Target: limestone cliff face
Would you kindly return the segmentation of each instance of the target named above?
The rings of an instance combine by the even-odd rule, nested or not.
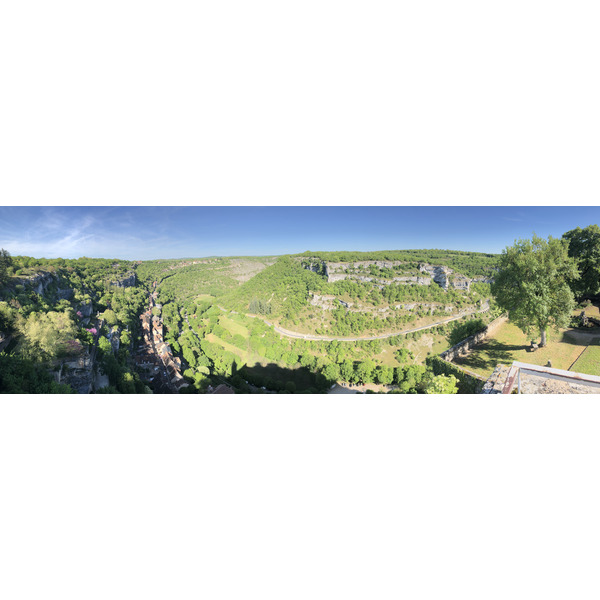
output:
[[[87,301],[83,302],[79,305],[77,310],[81,313],[83,318],[90,318],[93,312],[93,304],[91,300]]]
[[[112,281],[111,284],[112,285],[125,288],[128,287],[132,287],[136,285],[136,274],[133,272],[127,274],[116,281]]]
[[[33,291],[39,295],[45,297],[48,288],[51,284],[56,283],[60,285],[63,281],[57,273],[44,272],[28,277],[24,277],[15,281],[28,289]],[[56,295],[58,300],[66,299],[71,300],[75,292],[70,288],[66,287],[63,289],[60,288],[56,289]]]
[[[445,290],[449,289],[448,288],[449,280],[449,275],[454,272],[447,267],[441,266],[435,266],[427,264],[419,264],[419,270],[430,275],[435,283],[436,283]]]
[[[381,289],[386,285],[397,283],[415,285],[430,285],[434,282],[447,291],[451,287],[460,290],[469,291],[471,283],[477,282],[492,283],[494,279],[486,277],[469,278],[453,271],[450,267],[420,263],[418,268],[422,276],[400,276],[386,279],[368,274],[363,274],[365,269],[373,267],[392,269],[397,266],[405,265],[406,261],[355,261],[346,263],[336,262],[329,262],[319,263],[319,267],[314,263],[306,264],[305,268],[317,272],[321,271],[327,278],[329,283],[348,279],[356,281],[375,284]]]
[[[33,276],[21,279],[19,281],[20,284],[30,288],[34,291],[39,295],[43,295],[48,286],[52,283],[58,280],[58,276],[51,273],[39,273]]]
[[[93,378],[92,361],[88,351],[83,356],[64,363],[62,370],[54,374],[58,383],[65,383],[71,386],[78,394],[87,394],[91,393],[93,384]]]

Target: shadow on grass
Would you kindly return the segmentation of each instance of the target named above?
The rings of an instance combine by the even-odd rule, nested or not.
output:
[[[292,368],[282,367],[274,363],[263,365],[258,363],[251,366],[247,365],[243,367],[238,371],[238,375],[252,385],[259,388],[265,387],[269,390],[280,392],[324,393],[332,383],[327,378],[320,374],[313,373],[308,369],[304,367]]]
[[[574,329],[563,332],[560,342],[563,343],[582,346],[595,345],[600,343],[600,328],[594,328],[592,329]]]
[[[514,353],[523,350],[527,350],[528,345],[511,345],[503,344],[495,340],[491,340],[483,344],[474,348],[469,355],[462,357],[457,357],[453,362],[458,365],[473,369],[479,369],[487,371],[493,371],[498,363],[510,364],[515,360]]]

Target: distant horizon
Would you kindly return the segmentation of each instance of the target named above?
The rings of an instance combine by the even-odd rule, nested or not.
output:
[[[145,259],[127,258],[116,256],[88,256],[84,255],[70,258],[62,257],[54,257],[36,256],[21,254],[10,254],[14,257],[26,257],[38,260],[77,260],[81,259],[108,260],[121,260],[131,262],[144,262],[163,261],[208,259],[225,258],[278,258],[284,256],[296,256],[309,252],[313,254],[328,253],[363,253],[367,254],[371,252],[395,252],[428,251],[461,252],[475,254],[491,254],[496,255],[501,253],[473,251],[468,249],[432,248],[383,248],[379,249],[358,250],[350,249],[316,250],[307,250],[299,252],[285,252],[281,254],[248,254],[193,256],[174,257]]]
[[[519,207],[511,206],[322,206],[127,206],[55,206],[2,206],[0,210],[0,246],[15,256],[28,256],[39,259],[115,258],[132,261],[179,260],[219,257],[263,257],[301,254],[305,252],[370,252],[427,249],[498,254],[517,239],[530,238],[534,233],[541,237],[561,237],[566,231],[600,222],[600,208],[593,206],[568,207],[542,206]]]

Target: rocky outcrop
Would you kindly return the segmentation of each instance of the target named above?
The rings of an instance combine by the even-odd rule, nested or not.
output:
[[[133,272],[127,274],[116,281],[111,281],[111,285],[124,288],[128,287],[132,287],[136,285],[136,274]]]
[[[448,290],[449,276],[454,271],[444,266],[435,266],[427,264],[419,264],[419,270],[424,273],[426,273],[432,277],[433,281],[439,285],[445,290]]]
[[[360,275],[355,273],[331,273],[328,277],[328,283],[349,279],[355,281],[375,283],[381,286],[385,285],[390,285],[394,283],[412,284],[419,285],[431,285],[432,279],[428,277],[421,277],[417,276],[409,277],[397,277],[390,279],[386,279],[369,276]]]
[[[57,299],[60,300],[72,300],[74,295],[74,290],[70,288],[67,288],[63,289],[58,289],[56,293],[57,295]]]
[[[90,300],[82,302],[79,306],[77,310],[81,313],[83,319],[84,318],[90,318],[93,312],[93,304],[91,300]]]
[[[90,355],[86,354],[78,358],[64,363],[60,372],[56,374],[57,382],[70,385],[72,389],[81,394],[88,394],[92,392],[93,378],[92,361]]]
[[[346,280],[351,280],[366,283],[371,283],[382,289],[386,285],[396,284],[419,285],[430,285],[434,282],[447,291],[450,287],[458,290],[469,291],[471,283],[479,282],[488,283],[493,283],[493,278],[480,276],[474,278],[470,278],[455,272],[449,267],[424,263],[419,264],[418,269],[422,275],[406,275],[390,278],[378,277],[369,271],[365,274],[365,269],[369,270],[373,267],[391,269],[408,264],[404,261],[357,261],[345,263],[339,262],[307,262],[302,263],[305,268],[315,272],[322,273],[326,276],[329,283]]]
[[[113,352],[116,354],[118,352],[120,345],[120,331],[117,327],[112,330],[108,332],[107,337],[111,344]]]
[[[30,277],[22,278],[18,280],[18,283],[32,290],[39,295],[43,295],[49,285],[58,280],[57,276],[48,272],[39,273]]]
[[[310,301],[311,305],[320,307],[324,310],[332,310],[340,306],[340,305],[346,308],[349,308],[353,306],[353,302],[345,302],[336,298],[335,296],[327,295],[318,295],[313,293]]]
[[[48,288],[54,283],[58,285],[67,283],[57,274],[48,272],[42,272],[32,276],[17,279],[16,282],[33,291],[40,296],[46,296]],[[58,300],[72,300],[74,294],[74,290],[68,287],[62,288],[58,287],[55,292],[56,298]]]
[[[315,259],[306,261],[302,261],[302,265],[305,269],[309,270],[318,274],[323,274],[327,277],[327,262]]]

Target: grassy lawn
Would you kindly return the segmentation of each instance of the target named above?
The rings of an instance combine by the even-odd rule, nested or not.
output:
[[[400,365],[396,359],[395,353],[398,348],[399,347],[385,346],[383,351],[375,357],[377,360],[381,360],[381,364],[385,366],[395,367]]]
[[[571,370],[577,372],[593,375],[600,376],[600,346],[589,346],[573,366]]]
[[[446,350],[450,347],[447,336],[439,334],[434,334],[434,341],[432,349],[432,354],[438,355]]]
[[[267,365],[273,362],[251,350],[247,351],[242,350],[211,333],[205,336],[209,342],[217,344],[223,347],[225,350],[230,352],[241,358],[245,365],[251,366],[254,365]]]
[[[248,328],[237,322],[228,317],[223,316],[219,318],[219,323],[233,335],[239,334],[245,338],[249,338],[249,332]]]
[[[221,345],[225,350],[230,352],[236,355],[241,358],[247,364],[250,352],[242,350],[210,333],[204,337],[210,342]]]
[[[489,376],[498,363],[509,365],[514,361],[518,361],[543,366],[550,360],[553,368],[568,370],[577,359],[587,344],[565,330],[558,332],[548,330],[548,345],[533,352],[529,352],[531,337],[526,336],[514,325],[510,323],[504,323],[498,330],[493,338],[473,349],[467,356],[458,358],[454,362],[483,376]]]

